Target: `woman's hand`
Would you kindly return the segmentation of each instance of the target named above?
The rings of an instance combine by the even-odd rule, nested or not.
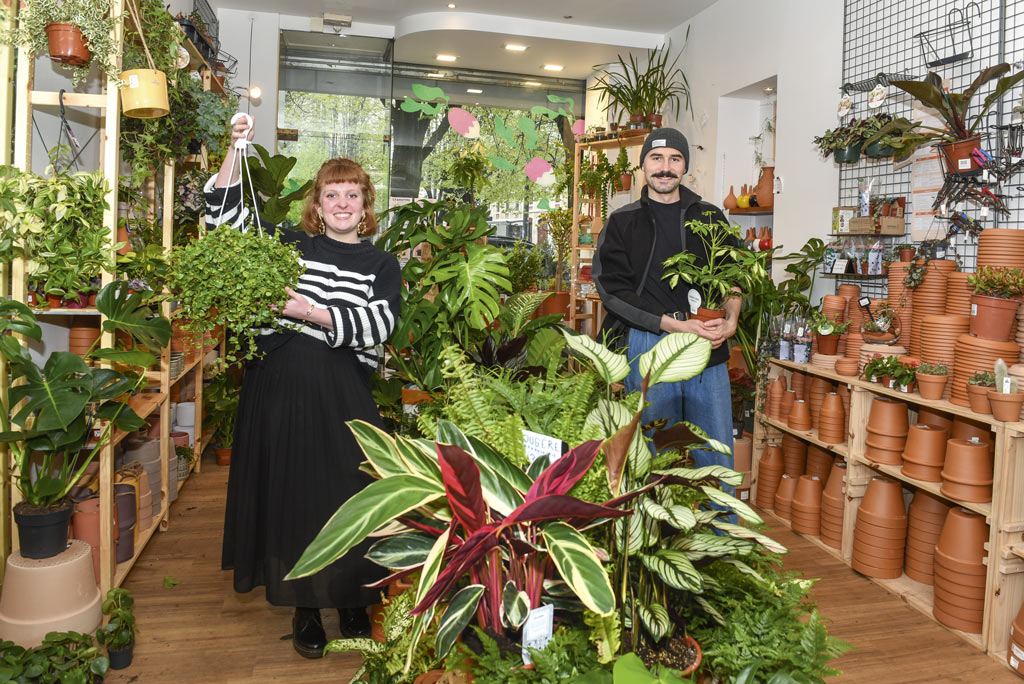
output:
[[[234,162],[234,155],[239,152],[234,148],[236,142],[243,139],[252,140],[254,136],[255,125],[254,118],[250,114],[248,119],[242,115],[231,127],[231,143],[221,165],[215,185],[219,187],[228,187],[239,181],[239,173]]]
[[[232,126],[231,133],[231,143],[233,147],[236,142],[243,138],[249,141],[253,141],[255,128],[254,118],[251,114],[248,119],[242,117]]]
[[[301,320],[309,320],[311,312],[311,303],[307,298],[299,294],[292,289],[286,287],[285,290],[289,297],[281,312],[283,316]]]

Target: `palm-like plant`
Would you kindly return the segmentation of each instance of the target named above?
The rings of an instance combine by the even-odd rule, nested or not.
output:
[[[601,92],[601,100],[606,102],[603,110],[610,111],[616,119],[621,111],[633,116],[654,114],[663,110],[667,105],[671,105],[678,116],[682,107],[692,113],[688,80],[678,64],[682,50],[671,57],[671,43],[647,51],[646,60],[636,58],[630,53],[627,59],[618,54],[617,62],[593,66],[594,70],[604,71],[596,80],[596,84],[589,89]]]

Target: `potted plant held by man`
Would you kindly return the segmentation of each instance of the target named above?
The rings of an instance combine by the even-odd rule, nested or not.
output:
[[[696,252],[697,246],[671,257],[664,262],[664,277],[673,289],[682,281],[688,283],[701,291],[703,301],[700,307],[691,306],[690,314],[702,322],[725,317],[724,305],[729,299],[744,291],[749,291],[754,283],[768,275],[765,266],[768,252],[754,253],[736,246],[741,244],[742,235],[740,226],[722,221],[713,221],[712,212],[706,212],[707,221],[693,220],[688,225],[703,244],[706,259],[701,263]]]

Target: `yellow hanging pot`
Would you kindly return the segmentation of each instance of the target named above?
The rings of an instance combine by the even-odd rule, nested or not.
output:
[[[150,69],[133,69],[121,73],[120,77],[124,84],[121,90],[122,108],[125,116],[136,118],[157,118],[167,115],[169,111],[166,76],[162,71]]]

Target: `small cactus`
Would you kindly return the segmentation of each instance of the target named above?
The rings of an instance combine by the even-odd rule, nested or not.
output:
[[[1004,360],[1000,358],[995,361],[995,389],[999,392],[1017,393],[1017,378],[1010,377],[1008,367]],[[1008,387],[1005,381],[1009,378]]]

